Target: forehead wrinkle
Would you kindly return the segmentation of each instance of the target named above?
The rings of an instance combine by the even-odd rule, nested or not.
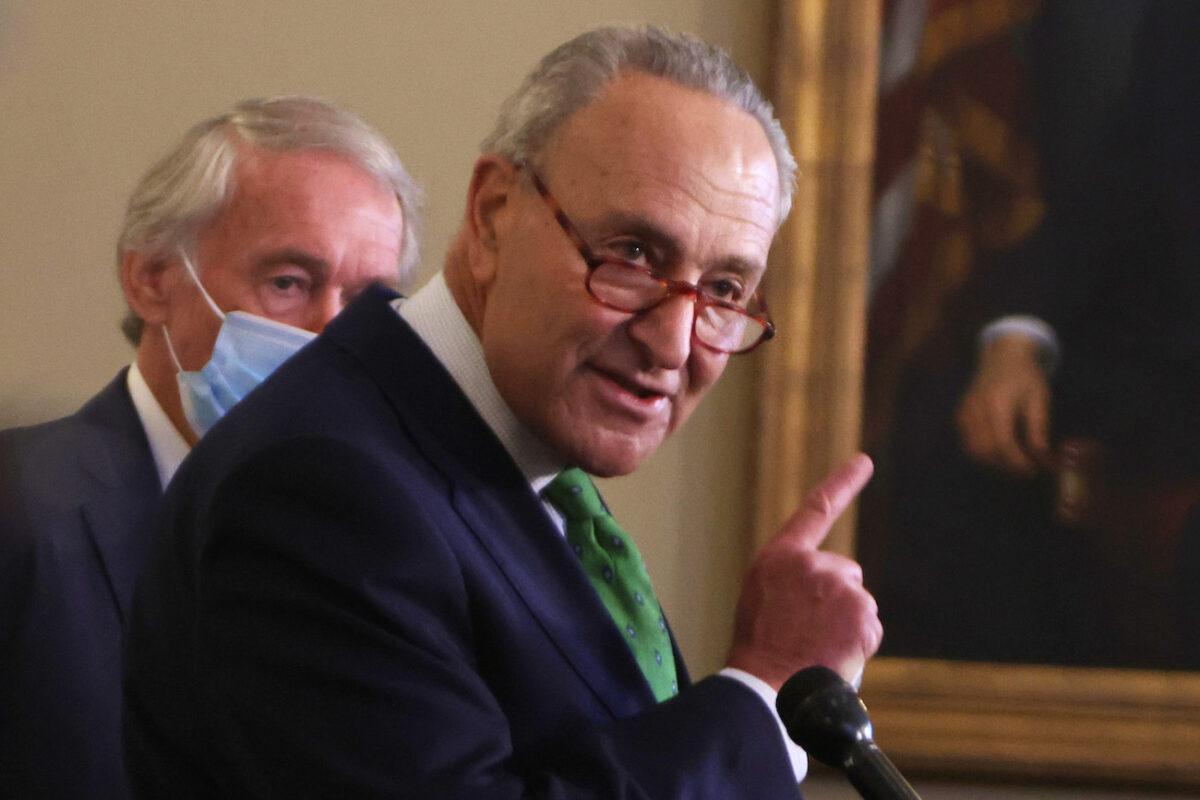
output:
[[[729,197],[738,203],[745,203],[751,206],[759,206],[771,212],[771,219],[775,218],[775,192],[773,186],[757,186],[759,182],[773,184],[772,180],[755,176],[753,170],[743,170],[742,175],[735,183],[735,188],[728,188],[718,183],[705,173],[697,173],[696,179],[705,183],[716,195]],[[704,204],[697,197],[697,202],[704,206],[709,213],[727,219],[738,220],[765,229],[765,227],[752,222],[741,215],[726,213],[720,208]]]
[[[736,270],[750,274],[761,274],[766,268],[765,256],[774,234],[773,225],[758,224],[753,214],[747,214],[745,206],[738,208],[741,203],[705,202],[702,194],[698,195],[686,189],[679,191],[668,191],[669,205],[665,207],[679,209],[674,219],[683,220],[690,234],[689,238],[697,243],[698,248],[703,249],[706,240],[711,248],[718,239],[726,245],[705,262],[705,269],[738,265]],[[744,192],[726,193],[738,199],[754,198]],[[719,220],[732,223],[732,230],[727,230],[713,223]],[[761,259],[757,257],[760,245],[764,248]],[[747,258],[744,247],[755,254]],[[758,234],[763,235],[764,241],[758,241]]]
[[[597,170],[596,185],[600,186],[609,202],[615,204],[626,203],[644,192],[656,195],[651,202],[658,207],[671,207],[688,216],[701,212],[714,218],[757,229],[774,238],[776,211],[774,190],[757,191],[754,185],[759,182],[751,176],[744,181],[735,181],[732,189],[726,181],[719,181],[702,170],[679,171],[664,175],[651,175],[619,165],[615,170]],[[747,213],[754,207],[762,208],[769,223],[760,225],[754,213]],[[764,182],[771,183],[768,177]]]
[[[548,157],[542,173],[553,173],[557,155],[562,155],[595,176],[595,182],[604,189],[620,183],[665,185],[668,191],[681,191],[707,211],[724,219],[747,222],[743,215],[722,210],[743,203],[768,211],[772,225],[761,227],[773,236],[779,201],[778,167],[764,132],[754,119],[740,110],[731,117],[723,116],[715,121],[703,113],[694,120],[696,124],[679,131],[683,139],[670,141],[665,159],[661,136],[657,136],[662,118],[661,108],[648,115],[636,106],[647,99],[634,97],[632,103],[606,104],[594,102],[561,125],[544,151]],[[675,160],[670,155],[692,152],[698,136],[701,141],[721,141],[724,147],[719,152],[704,146],[694,148],[702,161]],[[720,108],[727,104],[702,92],[675,86],[674,91],[697,95]],[[719,200],[715,205],[699,199],[708,193]],[[641,166],[655,164],[658,172],[646,172]],[[740,140],[746,132],[752,138],[748,141]]]

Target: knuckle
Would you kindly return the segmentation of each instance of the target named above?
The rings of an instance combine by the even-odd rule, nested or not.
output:
[[[868,657],[878,651],[882,643],[884,630],[881,623],[876,619],[873,625],[869,626],[864,638],[866,645],[865,651]]]
[[[821,571],[823,559],[823,551],[815,550],[802,550],[795,553],[795,565],[806,574],[814,574]]]
[[[821,488],[817,488],[811,492],[806,499],[805,504],[807,508],[824,516],[828,516],[832,508],[832,502],[827,492]]]

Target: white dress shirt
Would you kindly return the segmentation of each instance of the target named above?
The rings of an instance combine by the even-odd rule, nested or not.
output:
[[[137,414],[146,434],[161,484],[165,488],[183,460],[190,451],[190,447],[168,417],[148,386],[135,361],[127,371],[127,387]]]
[[[519,421],[504,401],[491,378],[479,340],[450,293],[443,274],[439,272],[410,299],[400,298],[393,302],[394,308],[431,350],[498,438],[539,497],[542,491],[567,465]],[[720,674],[746,685],[761,698],[776,720],[798,783],[807,773],[807,758],[805,752],[791,741],[775,709],[776,692],[762,680],[741,670],[725,667]],[[543,500],[543,506],[562,535],[565,526],[561,515],[552,505]]]

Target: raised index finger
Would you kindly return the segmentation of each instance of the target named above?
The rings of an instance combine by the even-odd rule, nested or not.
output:
[[[833,523],[845,510],[865,485],[873,472],[873,464],[870,458],[861,452],[850,458],[809,493],[804,502],[788,520],[776,537],[776,541],[789,539],[791,544],[806,548],[815,549],[823,542]]]

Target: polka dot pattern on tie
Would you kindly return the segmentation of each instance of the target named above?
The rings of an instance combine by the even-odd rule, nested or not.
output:
[[[565,516],[567,539],[596,591],[624,638],[656,698],[661,701],[678,694],[677,672],[666,624],[641,558],[633,542],[609,514],[589,476],[578,468],[570,468],[559,474],[542,493]]]

